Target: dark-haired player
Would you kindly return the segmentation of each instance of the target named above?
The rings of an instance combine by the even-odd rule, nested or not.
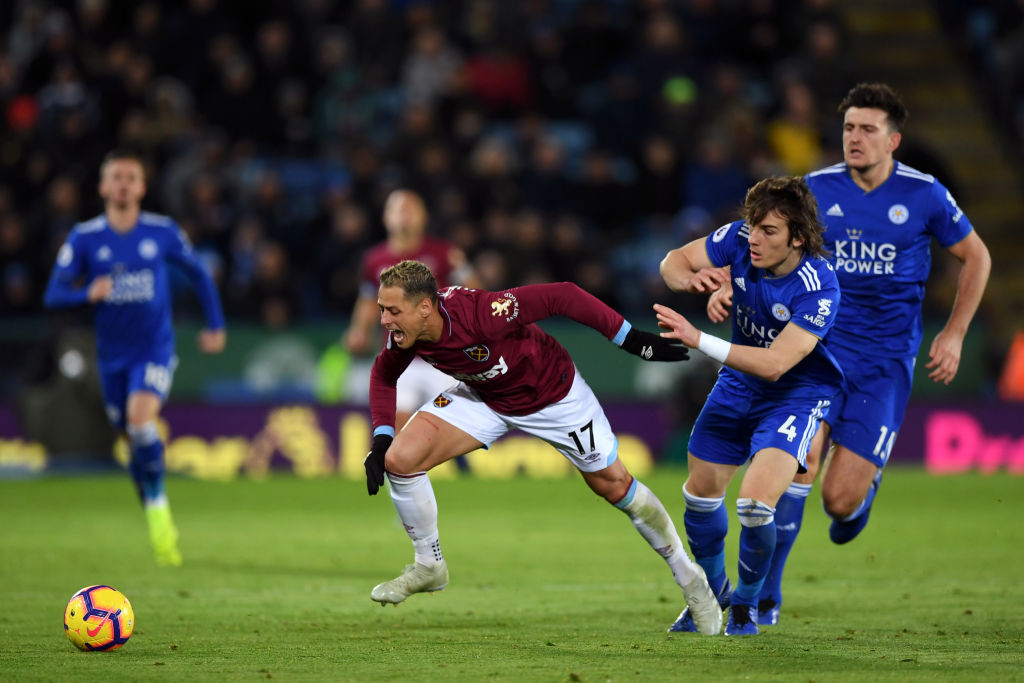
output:
[[[784,563],[801,527],[804,505],[830,437],[834,448],[822,486],[823,504],[831,519],[830,539],[839,545],[853,540],[865,526],[910,396],[914,364],[923,335],[921,306],[931,263],[931,242],[935,240],[961,263],[956,296],[947,322],[931,343],[927,367],[932,380],[949,384],[957,374],[964,336],[980,302],[992,266],[988,250],[949,191],[934,177],[894,160],[908,112],[898,95],[886,84],[872,83],[853,87],[838,108],[843,117],[843,162],[808,174],[807,181],[818,202],[821,220],[825,225],[825,246],[831,253],[844,301],[829,341],[846,374],[848,387],[836,402],[807,461],[808,473],[798,476],[781,500],[775,517],[781,528],[771,570],[760,600],[759,617],[762,624],[776,624],[782,599],[781,585]],[[724,318],[725,288],[708,302],[711,319]]]

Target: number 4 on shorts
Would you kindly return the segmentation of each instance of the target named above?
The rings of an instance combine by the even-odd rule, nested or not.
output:
[[[796,415],[790,415],[786,421],[777,429],[777,432],[786,435],[789,442],[793,442],[797,434],[796,428],[792,425],[796,419]]]

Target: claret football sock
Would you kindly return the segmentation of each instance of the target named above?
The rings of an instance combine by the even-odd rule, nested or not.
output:
[[[778,608],[782,603],[782,593],[781,584],[786,562],[801,528],[806,501],[812,487],[810,484],[792,483],[777,503],[775,512],[776,542],[771,564],[759,597],[759,624],[776,623],[778,616]],[[760,613],[775,608],[774,617],[767,617]],[[764,603],[764,610],[760,608]]]
[[[428,567],[439,564],[444,560],[439,541],[437,518],[437,503],[429,478],[425,472],[412,475],[397,475],[388,473],[392,501],[406,531],[414,546],[415,562]]]
[[[614,505],[628,515],[634,526],[655,551],[665,559],[669,566],[676,582],[681,588],[687,585],[698,576],[697,566],[687,555],[672,521],[662,503],[651,490],[635,478],[625,497]]]

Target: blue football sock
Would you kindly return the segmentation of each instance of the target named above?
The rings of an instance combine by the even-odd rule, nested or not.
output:
[[[806,501],[812,487],[810,484],[792,483],[777,504],[775,513],[776,541],[769,571],[765,579],[759,598],[761,600],[770,600],[779,606],[782,601],[781,583],[786,562],[800,530]]]
[[[776,525],[774,519],[774,509],[765,503],[748,498],[739,498],[737,502],[737,512],[741,525],[739,557],[739,580],[733,594],[733,604],[739,603],[751,605],[755,604],[769,569],[776,542]]]
[[[159,501],[165,497],[164,482],[164,446],[157,431],[155,423],[149,422],[140,426],[129,425],[127,431],[131,445],[131,454],[130,471],[141,502],[145,504]]]
[[[704,569],[708,581],[713,591],[717,594],[726,582],[725,565],[725,540],[728,530],[728,516],[723,505],[724,497],[716,498],[702,498],[690,495],[684,485],[683,492],[686,503],[684,522],[688,542],[695,561]]]

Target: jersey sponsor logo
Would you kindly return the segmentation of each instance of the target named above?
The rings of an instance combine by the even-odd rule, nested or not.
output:
[[[894,204],[889,208],[888,213],[889,220],[894,224],[901,225],[905,223],[909,218],[909,211],[905,205],[899,204]]]
[[[113,281],[113,289],[106,302],[117,304],[150,301],[155,297],[155,277],[153,271],[146,269],[139,271],[123,272],[115,275]]]
[[[741,333],[753,343],[753,345],[764,347],[768,347],[780,331],[755,320],[755,311],[750,305],[739,305],[735,312],[736,324]]]
[[[819,314],[814,316],[808,314],[803,315],[803,319],[819,327],[824,327],[827,322],[823,316]]]
[[[510,292],[504,292],[498,300],[491,302],[492,316],[499,317],[504,317],[506,322],[510,322],[518,316],[519,310],[519,306],[517,298]]]
[[[96,253],[96,257],[98,261],[108,261],[111,259],[112,255],[111,249],[108,246],[104,245],[98,249]]]
[[[773,316],[778,320],[782,322],[786,322],[790,320],[792,316],[791,312],[788,307],[780,302],[777,302],[772,305],[771,310]]]
[[[442,393],[437,396],[433,401],[433,405],[438,408],[443,408],[447,406],[452,403],[452,399],[448,396]]]
[[[66,267],[70,265],[73,259],[73,249],[70,244],[64,243],[58,251],[57,262],[60,267]]]
[[[827,211],[826,214],[829,216],[839,217],[843,217],[844,213],[838,203],[834,203]]]
[[[735,283],[741,290],[746,291],[746,285],[744,277],[737,277],[733,279]]]
[[[817,313],[822,316],[826,316],[830,315],[831,311],[832,300],[827,298],[823,298],[818,300],[818,305],[819,307]]]
[[[480,344],[465,348],[462,350],[468,357],[475,361],[482,362],[488,360],[490,356],[490,352],[487,346]]]
[[[498,363],[493,366],[485,372],[472,374],[456,373],[450,374],[453,378],[459,381],[476,382],[481,382],[495,378],[508,372],[508,367],[503,357],[499,357]]]
[[[712,241],[716,243],[722,241],[725,237],[728,232],[730,226],[731,225],[727,224],[722,226],[715,231],[712,236]]]
[[[846,231],[847,235],[850,240],[858,240],[862,237],[863,233],[863,229],[851,228],[847,228]]]
[[[835,268],[841,272],[871,275],[881,275],[894,274],[894,263],[899,251],[893,243],[879,243],[859,240],[859,234],[856,238],[849,240],[836,240],[834,244]]]
[[[155,241],[147,238],[141,241],[138,246],[138,251],[140,256],[146,259],[152,259],[156,257],[158,252],[158,248]]]

